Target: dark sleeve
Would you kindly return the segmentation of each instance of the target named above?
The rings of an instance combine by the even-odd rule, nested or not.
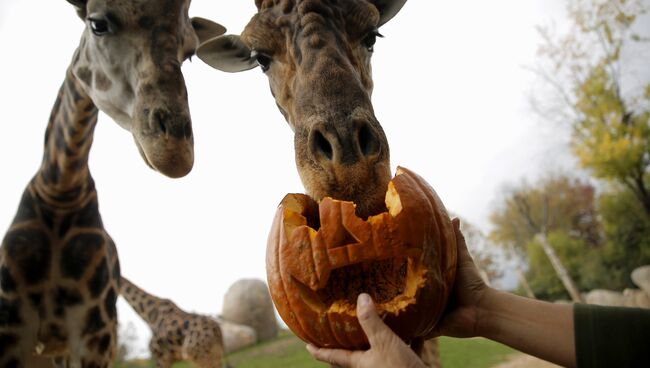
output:
[[[577,368],[596,367],[650,367],[650,310],[637,308],[607,307],[593,305],[575,304],[574,309],[574,319],[576,358]]]

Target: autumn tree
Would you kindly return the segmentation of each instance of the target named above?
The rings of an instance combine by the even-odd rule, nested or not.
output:
[[[540,62],[534,69],[552,91],[551,95],[545,92],[533,98],[535,110],[547,119],[569,124],[572,131],[571,146],[581,165],[597,177],[623,186],[633,194],[640,203],[646,216],[650,219],[650,183],[649,179],[650,157],[650,75],[647,60],[650,50],[649,38],[635,32],[640,19],[647,20],[648,0],[578,0],[568,2],[567,10],[572,24],[565,34],[557,36],[551,28],[539,28],[544,41],[539,50]],[[634,72],[635,57],[641,58],[643,67],[639,72]]]
[[[505,260],[502,250],[493,244],[490,240],[478,227],[460,216],[461,230],[465,239],[469,251],[482,277],[486,283],[490,284],[503,276],[503,263]],[[453,214],[452,217],[458,217]]]
[[[595,204],[595,188],[585,180],[564,175],[553,174],[532,185],[524,182],[518,186],[507,189],[490,216],[493,227],[490,237],[493,241],[507,249],[511,249],[520,257],[529,261],[528,279],[535,294],[548,294],[549,282],[540,282],[540,277],[548,278],[551,274],[557,282],[561,281],[564,287],[573,299],[577,301],[581,300],[575,280],[580,277],[580,269],[573,266],[572,260],[564,258],[567,242],[558,240],[575,239],[585,251],[598,248],[601,242],[600,229]],[[536,273],[535,262],[541,261],[539,250],[545,255],[544,261],[555,272]],[[558,247],[563,251],[557,252]]]

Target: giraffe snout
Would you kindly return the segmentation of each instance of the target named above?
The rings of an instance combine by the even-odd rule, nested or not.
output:
[[[179,116],[174,116],[167,111],[160,109],[158,109],[149,115],[149,126],[151,130],[156,132],[161,133],[165,136],[170,136],[179,139],[192,139],[193,135],[191,122],[189,117]]]
[[[368,122],[360,120],[346,126],[340,127],[330,123],[318,124],[312,127],[308,138],[309,151],[315,161],[327,165],[353,165],[366,162],[371,163],[376,161],[380,158],[385,139],[382,141],[381,136],[373,126]]]

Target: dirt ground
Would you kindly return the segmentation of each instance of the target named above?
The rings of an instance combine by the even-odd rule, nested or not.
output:
[[[515,354],[510,356],[508,360],[504,362],[494,366],[493,368],[550,368],[561,367],[556,365],[525,354]]]

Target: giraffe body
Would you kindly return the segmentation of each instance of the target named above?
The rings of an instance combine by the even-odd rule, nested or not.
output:
[[[131,306],[151,328],[152,336],[149,346],[152,356],[158,368],[171,367],[174,362],[184,360],[193,362],[199,368],[220,368],[224,352],[224,347],[221,329],[217,321],[212,317],[186,312],[170,300],[157,297],[146,292],[126,279],[122,277],[121,294]]]
[[[182,176],[190,170],[193,160],[191,123],[180,65],[189,52],[193,52],[199,41],[187,14],[190,0],[114,0],[68,0],[76,9],[86,26],[53,108],[46,131],[42,164],[25,190],[16,215],[0,245],[0,367],[77,367],[102,368],[111,366],[114,355],[117,319],[115,303],[119,292],[120,270],[115,244],[103,227],[95,186],[88,167],[88,160],[99,108],[132,133],[146,163],[167,176]],[[198,23],[204,35],[211,24],[201,19]],[[223,33],[223,27],[216,25],[214,30]]]

